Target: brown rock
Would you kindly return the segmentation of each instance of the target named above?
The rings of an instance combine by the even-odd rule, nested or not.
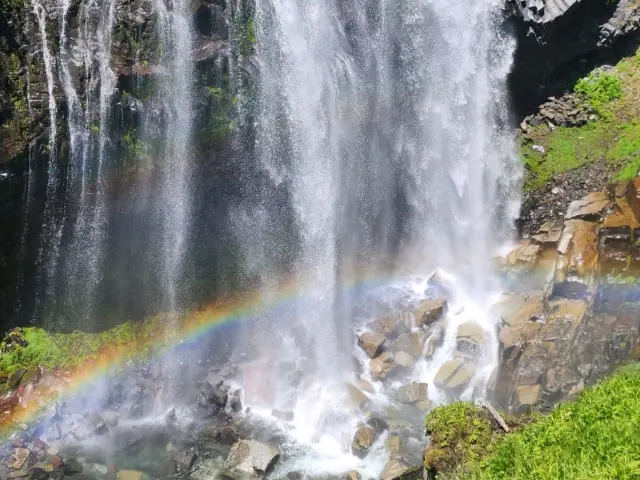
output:
[[[386,451],[389,453],[391,458],[394,458],[401,455],[403,442],[400,436],[395,434],[389,436],[384,443]]]
[[[538,385],[525,385],[516,387],[516,392],[517,402],[522,406],[532,406],[536,404],[538,400],[541,389],[541,387],[538,383]]]
[[[379,333],[373,332],[364,332],[359,336],[358,340],[358,344],[367,354],[370,358],[374,358],[379,355],[382,349],[383,345],[385,341],[385,336]]]
[[[443,298],[439,298],[434,300],[426,300],[417,308],[414,314],[415,318],[414,326],[419,327],[428,326],[439,320],[446,313],[447,305],[447,300]]]
[[[562,255],[558,256],[554,278],[553,295],[571,298],[584,295],[591,286],[596,267],[597,251],[597,224],[580,220],[566,221],[562,238],[558,246],[558,252]]]
[[[464,338],[480,344],[484,344],[486,340],[484,329],[476,322],[469,321],[460,325],[457,332],[457,339]]]
[[[506,257],[505,261],[507,269],[521,273],[525,273],[533,269],[536,265],[539,259],[541,251],[541,247],[539,245],[526,243],[519,246],[510,252]]]
[[[245,480],[260,479],[264,478],[266,473],[277,460],[280,454],[279,448],[267,445],[254,440],[241,440],[233,445],[224,465],[222,473],[226,476]]]
[[[394,351],[403,351],[408,353],[415,358],[418,358],[422,356],[426,342],[428,337],[424,331],[420,330],[408,333],[407,333],[400,336],[392,343]]]
[[[355,407],[360,408],[364,407],[369,401],[369,399],[360,389],[353,385],[347,382],[346,387],[352,403]]]
[[[403,312],[399,312],[394,314],[381,317],[368,325],[371,330],[391,338],[395,337],[400,334],[410,331],[410,322],[407,314]]]
[[[401,403],[409,404],[413,404],[421,401],[428,400],[428,385],[425,383],[412,382],[399,388],[398,393],[398,398]]]
[[[12,456],[14,460],[11,464],[12,467],[16,469],[20,469],[25,463],[30,454],[30,450],[26,448],[16,448]]]
[[[370,361],[370,369],[371,375],[374,380],[381,380],[387,377],[393,370],[396,366],[392,355],[388,352],[383,352],[382,354],[375,358]]]
[[[377,435],[375,431],[372,427],[366,425],[359,428],[356,432],[352,441],[351,448],[353,454],[360,458],[364,458],[367,454],[370,448],[377,439]]]
[[[415,363],[414,357],[407,353],[403,351],[395,352],[394,359],[397,366],[406,368],[411,369],[414,367]]]
[[[399,459],[391,459],[386,464],[380,478],[382,480],[410,480],[422,478],[422,466],[412,466]]]
[[[117,472],[117,479],[120,480],[144,480],[145,476],[144,472],[132,470],[121,470]]]
[[[565,220],[575,219],[579,218],[586,219],[599,219],[611,202],[606,193],[602,192],[594,192],[589,194],[581,199],[571,202],[565,215]]]
[[[344,475],[344,479],[347,480],[361,480],[361,476],[360,473],[354,470],[348,472]]]
[[[560,223],[550,222],[544,222],[540,227],[537,233],[531,238],[538,243],[545,244],[550,244],[556,243],[560,240],[562,232],[562,226]]]
[[[476,369],[475,365],[467,363],[463,360],[459,358],[455,358],[446,362],[441,366],[436,375],[434,381],[435,385],[439,388],[450,391],[457,391],[463,389],[474,376]]]

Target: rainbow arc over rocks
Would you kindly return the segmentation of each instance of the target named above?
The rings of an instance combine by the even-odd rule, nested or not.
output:
[[[138,338],[133,342],[121,345],[108,345],[91,361],[83,367],[70,372],[57,372],[46,385],[39,385],[37,393],[33,385],[28,385],[19,393],[19,403],[10,413],[5,415],[0,426],[0,439],[4,439],[31,422],[36,422],[43,417],[47,409],[53,402],[72,398],[90,390],[106,377],[137,361],[144,355],[156,359],[170,356],[177,348],[186,349],[219,330],[223,327],[246,322],[266,314],[276,314],[294,307],[299,300],[314,292],[310,289],[301,288],[293,283],[287,283],[278,292],[267,300],[260,294],[245,295],[232,300],[220,301],[193,312],[180,318],[177,327],[166,329],[142,339]],[[378,271],[344,283],[344,292],[353,296],[398,282],[400,278],[387,273]]]

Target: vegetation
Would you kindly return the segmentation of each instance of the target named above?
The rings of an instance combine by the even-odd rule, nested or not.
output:
[[[100,355],[112,351],[129,350],[139,353],[153,343],[155,347],[161,344],[165,333],[165,318],[161,316],[151,317],[140,323],[124,323],[112,329],[98,333],[76,332],[68,333],[50,333],[40,328],[17,328],[8,333],[0,345],[0,378],[6,379],[17,372],[32,372],[39,367],[47,370],[70,369],[99,360]],[[149,342],[153,339],[158,342]]]
[[[521,149],[524,162],[528,171],[526,186],[529,189],[538,189],[556,175],[575,169],[592,162],[603,161],[611,178],[618,180],[625,180],[635,177],[640,169],[640,66],[640,53],[622,61],[612,69],[606,72],[597,70],[585,78],[579,80],[575,86],[575,93],[594,114],[588,123],[579,127],[556,127],[552,129],[546,125],[530,126],[527,135],[522,136]]]
[[[450,479],[496,480],[546,480],[569,479],[573,480],[602,479],[630,480],[640,478],[640,415],[640,363],[623,368],[616,374],[593,388],[584,391],[576,401],[560,405],[547,415],[528,419],[513,433],[506,435],[492,429],[491,421],[483,411],[473,405],[458,403],[436,409],[427,416],[426,425],[432,436],[432,443],[425,456],[425,466],[438,471],[438,478]],[[513,424],[513,419],[507,419],[507,423]]]

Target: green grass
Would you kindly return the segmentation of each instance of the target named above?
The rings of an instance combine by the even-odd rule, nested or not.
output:
[[[580,127],[556,127],[552,130],[546,125],[530,126],[527,136],[521,136],[521,155],[527,168],[526,189],[533,190],[540,188],[555,176],[575,169],[594,161],[605,161],[610,177],[616,180],[625,180],[635,177],[640,168],[640,53],[623,60],[614,68],[607,72],[597,71],[577,82],[575,91],[596,113],[596,119]],[[544,153],[534,150],[534,144],[544,147]]]
[[[640,370],[636,364],[623,369],[617,374],[591,389],[585,391],[576,402],[561,405],[546,416],[513,434],[504,436],[495,446],[492,453],[475,474],[475,478],[490,480],[594,480],[620,480],[640,478]]]

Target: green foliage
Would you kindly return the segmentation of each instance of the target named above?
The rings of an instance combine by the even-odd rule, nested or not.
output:
[[[248,57],[253,54],[255,45],[257,42],[256,26],[253,17],[249,17],[245,22],[240,22],[237,27],[238,37],[237,39],[239,52],[242,57]]]
[[[112,329],[99,333],[74,332],[69,334],[55,333],[49,333],[39,328],[27,328],[14,330],[0,345],[0,375],[7,376],[19,370],[30,371],[40,366],[46,369],[71,368],[96,358],[98,353],[105,348],[118,347],[132,343],[136,340],[136,327],[128,322]]]
[[[620,79],[614,74],[598,71],[596,71],[577,82],[575,86],[575,92],[583,97],[601,117],[608,118],[611,114],[608,108],[608,104],[614,100],[620,99],[623,93]]]
[[[492,451],[495,441],[494,434],[488,414],[485,410],[472,404],[463,402],[459,402],[439,407],[429,413],[425,423],[427,432],[431,435],[431,444],[425,453],[424,462],[425,468],[431,471],[436,471],[440,474],[451,474],[455,472],[455,476],[472,471],[477,462],[488,455]]]
[[[572,480],[613,479],[620,480],[640,478],[640,372],[637,364],[622,369],[615,375],[594,388],[584,392],[577,401],[561,405],[547,415],[518,432],[507,436],[494,447],[494,452],[475,474],[475,478],[490,480],[547,480],[563,479]]]

